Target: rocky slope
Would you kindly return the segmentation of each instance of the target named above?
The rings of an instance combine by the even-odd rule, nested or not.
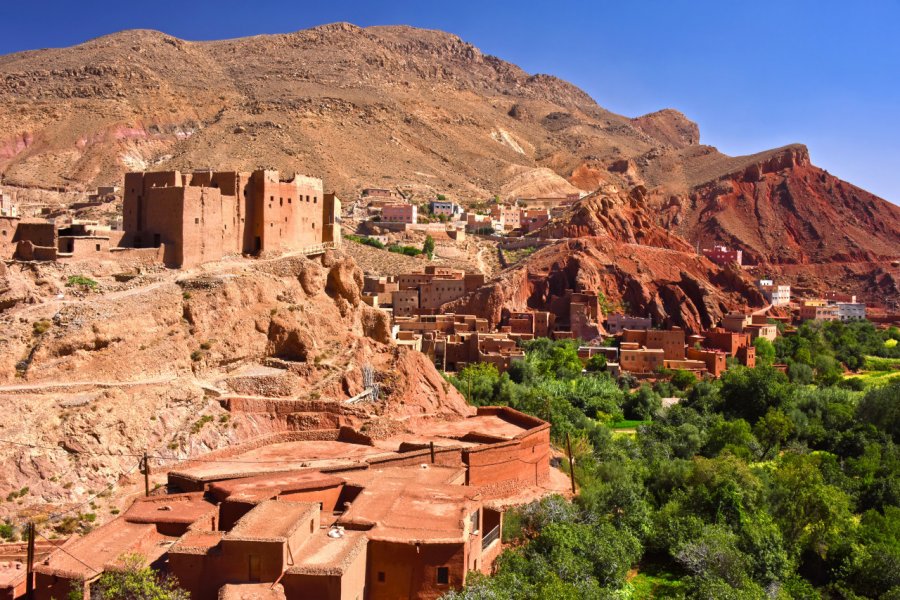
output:
[[[69,48],[27,52],[0,57],[0,171],[8,182],[27,186],[76,188],[119,181],[125,170],[163,168],[253,168],[264,166],[319,175],[343,197],[353,197],[361,186],[405,187],[424,198],[436,190],[464,200],[562,193],[576,188],[590,193],[605,184],[645,187],[656,223],[675,230],[691,245],[723,242],[742,246],[749,261],[778,264],[819,263],[853,260],[880,263],[900,254],[900,209],[811,165],[805,147],[792,146],[745,157],[728,157],[701,143],[697,125],[670,108],[630,120],[605,110],[578,88],[551,76],[529,74],[449,34],[406,27],[359,27],[338,23],[294,33],[200,43],[184,41],[155,31],[125,31]]]
[[[736,308],[765,306],[765,301],[745,272],[736,268],[721,268],[695,252],[685,240],[655,223],[646,188],[637,185],[626,192],[606,183],[600,190],[582,199],[565,214],[531,235],[537,239],[557,240],[507,270],[468,297],[444,306],[448,311],[473,312],[499,324],[509,311],[550,310],[567,291],[600,291],[611,306],[632,314],[651,316],[658,325],[679,326],[695,333],[716,324],[723,314]]]
[[[7,277],[44,281],[26,287],[35,304],[18,305],[3,314],[0,341],[0,439],[17,444],[0,443],[0,493],[29,488],[21,498],[0,505],[0,517],[69,508],[116,483],[115,493],[104,492],[84,513],[111,510],[122,500],[120,492],[143,483],[134,468],[142,451],[172,459],[153,463],[159,471],[181,459],[268,433],[353,425],[371,433],[413,426],[418,418],[466,415],[470,409],[423,355],[392,346],[385,314],[360,303],[362,273],[351,258],[331,252],[319,260],[287,258],[264,261],[234,260],[193,273],[149,272],[122,284],[112,277],[99,277],[96,291],[65,289],[68,272],[63,265],[43,265],[35,272],[7,273]],[[218,399],[232,395],[270,399],[289,398],[308,408],[287,414],[225,412]],[[378,401],[346,406],[343,401],[363,391],[362,368],[369,364],[382,391]],[[66,291],[63,300],[54,296],[57,289]]]

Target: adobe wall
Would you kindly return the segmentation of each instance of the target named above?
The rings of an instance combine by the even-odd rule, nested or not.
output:
[[[424,600],[436,599],[453,589],[460,589],[465,583],[467,560],[466,546],[462,544],[432,544],[422,543],[418,545],[374,540],[370,540],[368,549],[367,572],[367,591],[369,600],[395,600],[399,598],[416,598]],[[437,585],[437,567],[449,567],[449,585]],[[379,581],[379,573],[383,573],[384,581]]]
[[[287,573],[282,580],[287,598],[311,598],[327,600],[362,600],[367,597],[366,592],[366,584],[367,548],[363,548],[348,564],[343,565],[343,574],[330,575]]]
[[[20,219],[17,217],[6,217],[0,216],[0,259],[8,259],[12,258],[15,252],[16,242],[13,241]]]
[[[224,215],[234,213],[234,197],[223,197],[221,192],[214,188],[189,187],[183,189],[183,199],[181,227],[181,259],[179,266],[192,266],[221,259],[224,254]]]
[[[34,245],[30,240],[22,240],[17,243],[14,254],[14,258],[21,260],[55,261],[58,256],[58,249],[54,246],[40,246]]]
[[[56,600],[69,598],[73,587],[82,589],[84,598],[89,598],[88,586],[78,579],[73,579],[40,573],[35,573],[35,579],[34,600]]]
[[[324,204],[322,183],[320,179],[309,177],[299,176],[288,182],[280,182],[277,171],[257,171],[251,178],[252,201],[254,213],[252,217],[252,227],[246,228],[252,231],[251,252],[260,251],[272,252],[296,250],[322,242]]]
[[[530,485],[540,484],[549,477],[550,441],[550,425],[544,421],[506,407],[479,407],[477,415],[498,416],[509,422],[527,429],[512,441],[482,446],[463,450],[463,461],[468,465],[467,484],[484,486],[488,493],[515,488],[512,482],[520,482]]]
[[[36,246],[51,247],[57,247],[57,234],[55,224],[48,222],[23,222],[19,221],[12,239],[13,242],[25,241],[29,241]]]
[[[59,252],[70,254],[72,259],[87,259],[108,256],[110,248],[109,238],[105,237],[97,237],[91,236],[85,237],[59,236],[57,247]]]

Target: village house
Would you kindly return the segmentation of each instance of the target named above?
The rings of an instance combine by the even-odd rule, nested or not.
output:
[[[420,426],[419,432],[376,441],[350,428],[277,434],[213,452],[182,464],[168,475],[168,493],[139,499],[122,515],[82,537],[74,538],[35,567],[35,600],[66,598],[73,590],[89,597],[92,585],[104,572],[123,569],[128,556],[138,555],[141,563],[173,574],[192,599],[243,598],[267,585],[267,598],[286,600],[313,598],[325,600],[417,598],[434,599],[464,585],[469,572],[489,573],[502,548],[503,509],[525,490],[543,490],[551,486],[549,424],[506,407],[480,407],[474,415],[458,421],[432,421]],[[231,411],[241,404],[227,401]]]
[[[767,300],[773,306],[783,306],[790,304],[791,293],[791,289],[789,285],[775,285],[773,281],[769,279],[762,279],[758,281],[758,288]]]
[[[383,205],[381,212],[381,222],[388,223],[414,224],[418,222],[418,206],[407,203],[392,203]]]
[[[617,335],[626,329],[637,330],[646,330],[652,328],[652,320],[648,317],[638,317],[620,314],[621,313],[612,313],[606,316],[606,328],[607,332],[613,335]]]
[[[523,211],[517,206],[512,206],[506,205],[496,204],[491,206],[491,210],[490,214],[491,218],[495,223],[499,223],[500,230],[506,232],[512,231],[520,228],[522,224],[522,215]]]
[[[277,253],[302,250],[323,244],[340,243],[340,201],[332,194],[324,194],[321,179],[297,175],[282,181],[277,171],[259,170],[251,173],[207,171],[183,174],[179,171],[127,173],[125,177],[123,211],[124,234],[122,245],[135,248],[164,247],[164,264],[173,267],[186,267],[217,260],[230,253],[258,254],[265,252]]]
[[[702,249],[702,254],[711,261],[719,265],[724,266],[730,264],[735,264],[741,267],[742,261],[742,250],[729,249],[725,246],[720,245],[716,245],[712,248],[706,249]]]
[[[229,254],[250,254],[291,252],[322,253],[326,247],[340,245],[340,202],[334,194],[323,193],[321,179],[300,176],[281,181],[277,171],[260,170],[250,173],[204,171],[191,173],[175,171],[126,173],[125,179],[122,226],[116,230],[98,223],[74,222],[60,228],[52,221],[18,221],[11,239],[15,258],[22,260],[73,260],[92,258],[117,261],[138,260],[179,268],[219,260]],[[12,223],[0,223],[0,230],[12,229]],[[6,254],[11,246],[3,242],[0,246]],[[0,241],[10,238],[0,235]]]
[[[459,204],[452,201],[446,201],[436,200],[429,203],[430,212],[436,216],[444,216],[450,218],[459,217],[463,211]]]
[[[799,317],[801,320],[834,321],[840,319],[838,306],[833,304],[828,304],[825,300],[817,299],[810,299],[802,302],[799,311]]]

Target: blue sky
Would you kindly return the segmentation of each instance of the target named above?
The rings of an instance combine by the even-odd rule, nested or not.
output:
[[[747,154],[793,142],[807,143],[816,165],[899,204],[900,197],[900,0],[867,0],[856,2],[825,0],[692,1],[676,0],[554,2],[420,1],[381,2],[373,0],[310,2],[284,0],[228,1],[155,0],[148,2],[84,0],[0,0],[0,54],[35,48],[66,46],[121,29],[151,27],[185,39],[199,40],[293,31],[329,22],[348,21],[359,25],[404,24],[453,32],[488,53],[517,64],[529,72],[549,73],[571,81],[591,94],[603,107],[632,117],[666,107],[677,108],[699,123],[702,141],[730,154]]]

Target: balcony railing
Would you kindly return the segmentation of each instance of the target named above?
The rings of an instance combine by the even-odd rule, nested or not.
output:
[[[497,525],[483,536],[482,541],[482,550],[488,548],[493,542],[498,540],[500,535],[500,527],[501,526]]]

